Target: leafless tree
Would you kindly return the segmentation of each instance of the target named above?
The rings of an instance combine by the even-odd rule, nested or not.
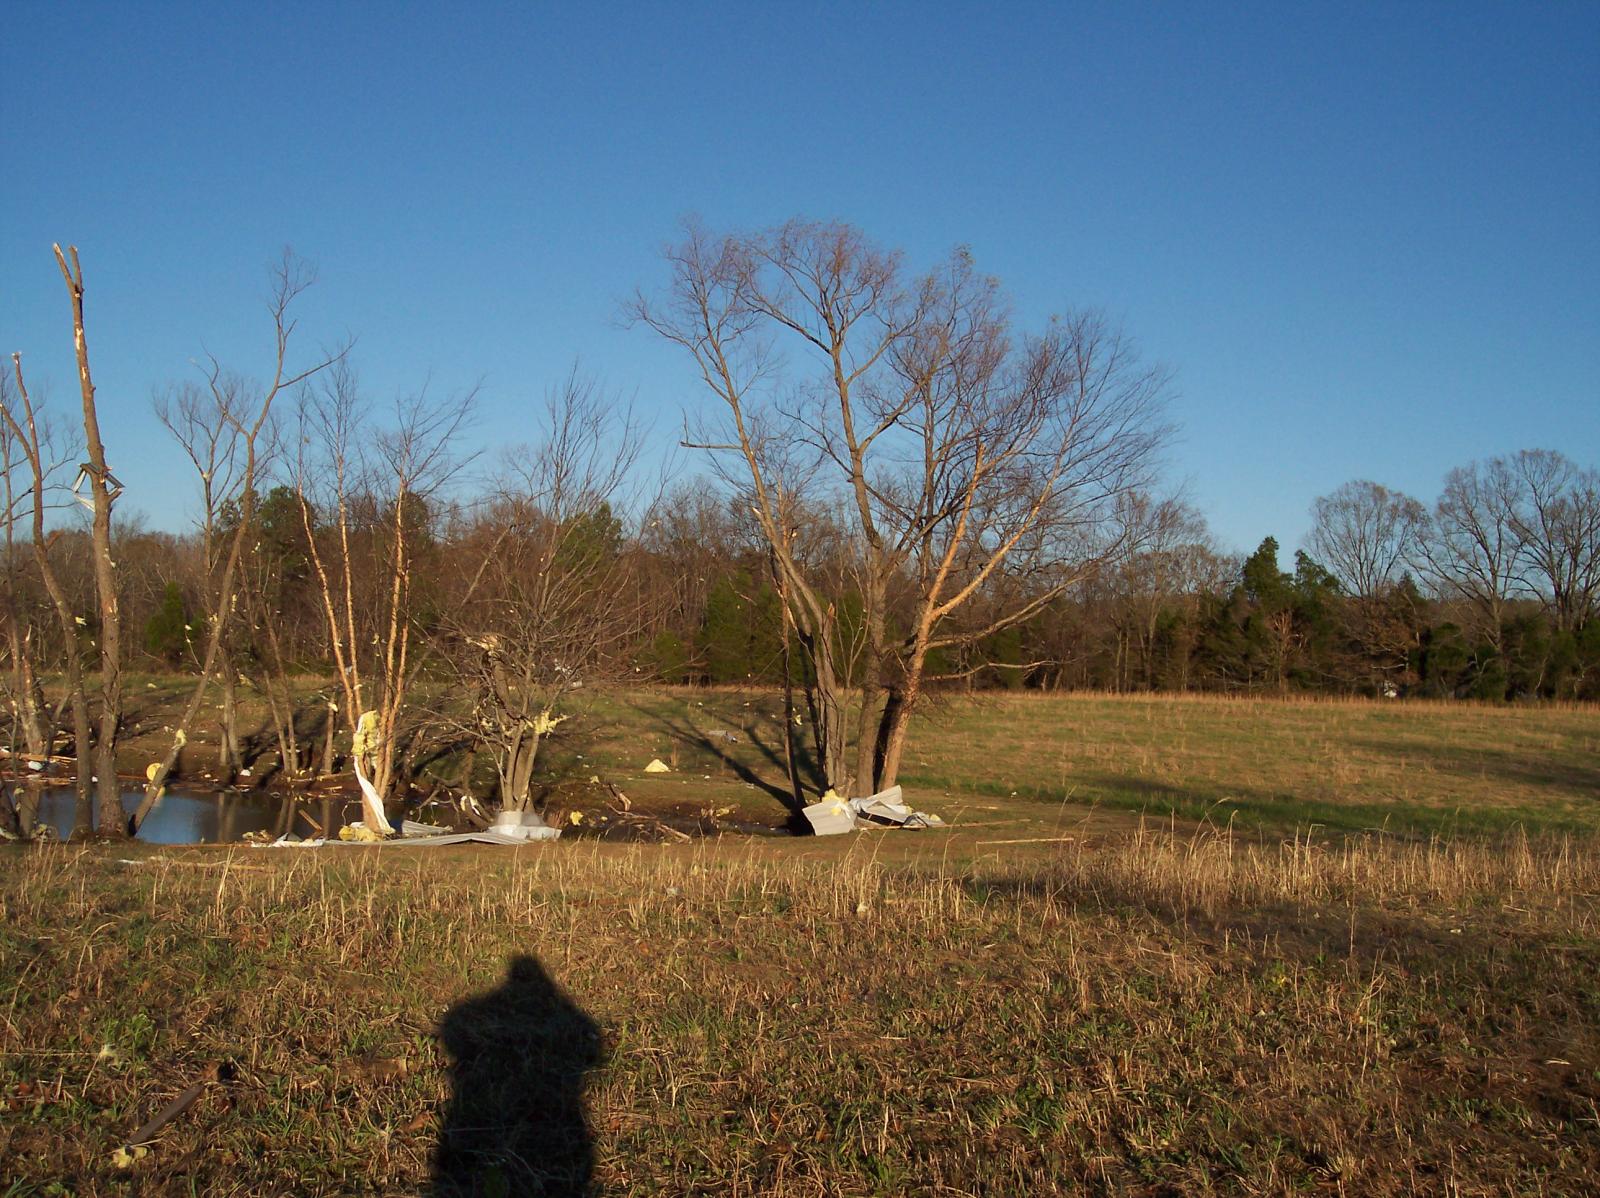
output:
[[[486,749],[495,762],[501,809],[526,811],[533,801],[532,778],[543,738],[572,713],[562,709],[574,689],[611,683],[630,674],[633,653],[650,621],[649,601],[636,576],[639,555],[627,545],[623,517],[641,506],[636,482],[640,435],[625,409],[576,370],[544,399],[542,443],[506,452],[494,498],[466,536],[452,544],[452,552],[478,565],[441,598],[444,613],[435,637],[452,701],[472,696],[470,709],[446,702],[434,716],[441,725],[456,727],[471,745]]]
[[[116,565],[112,555],[112,506],[121,489],[109,470],[99,429],[95,387],[91,375],[84,315],[84,277],[76,247],[70,245],[65,253],[55,244],[53,250],[70,298],[87,460],[80,467],[79,479],[88,482],[93,515],[92,530],[94,578],[99,610],[100,690],[99,734],[95,742],[94,765],[97,787],[99,833],[104,836],[125,835],[116,757],[122,710],[121,667],[121,620],[117,589]]]
[[[1417,560],[1429,522],[1426,508],[1415,499],[1368,480],[1354,480],[1315,500],[1312,507],[1313,526],[1308,543],[1312,553],[1340,582],[1349,598],[1342,611],[1349,630],[1377,684],[1404,682],[1415,649],[1418,625],[1406,591],[1398,587],[1410,563]]]
[[[1581,628],[1594,617],[1600,597],[1600,471],[1580,468],[1559,452],[1547,450],[1521,450],[1505,464],[1517,484],[1517,497],[1511,520],[1521,546],[1518,580],[1524,589],[1542,599],[1558,632],[1571,632]]]
[[[1216,547],[1202,513],[1178,497],[1157,498],[1143,491],[1127,494],[1118,506],[1116,521],[1120,526],[1116,539],[1123,551],[1102,574],[1116,599],[1118,689],[1136,684],[1148,690],[1167,684],[1181,690],[1187,687],[1187,659],[1178,663],[1179,677],[1165,680],[1157,675],[1157,642],[1162,616],[1179,603],[1187,604],[1191,616],[1197,595],[1227,590],[1228,565]]]
[[[68,587],[64,585],[51,552],[55,537],[46,535],[45,527],[53,476],[66,460],[51,460],[49,438],[27,388],[20,353],[12,353],[12,365],[21,412],[20,420],[12,402],[3,406],[3,417],[15,443],[20,448],[29,468],[28,494],[31,498],[31,537],[36,567],[56,616],[65,652],[65,674],[67,697],[73,717],[77,806],[74,834],[90,835],[94,829],[91,781],[93,738],[82,660],[78,648],[79,633],[89,622],[74,610]],[[113,816],[116,829],[122,829],[120,802]]]
[[[1417,549],[1419,566],[1443,596],[1459,598],[1475,614],[1479,632],[1497,653],[1503,651],[1503,626],[1507,605],[1518,583],[1519,558],[1522,550],[1516,515],[1520,485],[1504,459],[1493,459],[1450,471]]]
[[[1427,524],[1427,510],[1415,499],[1365,479],[1345,483],[1329,495],[1316,499],[1312,507],[1313,525],[1309,543],[1313,555],[1337,577],[1349,595],[1368,599],[1377,598],[1396,581],[1416,552],[1420,534]]]
[[[150,773],[143,798],[128,829],[135,835],[160,798],[181,753],[218,665],[226,662],[225,644],[236,610],[238,574],[245,548],[253,531],[262,432],[268,425],[274,400],[284,389],[295,387],[346,356],[343,348],[298,370],[288,367],[288,351],[297,324],[289,312],[296,298],[314,281],[314,272],[287,250],[274,270],[270,306],[274,330],[272,374],[265,388],[253,396],[208,355],[205,396],[189,391],[159,413],[191,459],[200,478],[205,511],[202,528],[207,585],[204,589],[207,611],[206,649],[194,690],[177,725],[169,753]],[[233,528],[219,545],[219,522],[224,507],[233,507]],[[234,677],[231,665],[225,665],[227,692],[231,697]]]
[[[632,315],[689,353],[727,418],[700,443],[729,454],[785,585],[791,617],[815,677],[817,755],[829,786],[840,793],[865,792],[894,783],[908,720],[920,699],[929,652],[973,642],[1027,619],[1072,585],[1110,548],[1098,535],[1117,496],[1145,483],[1160,430],[1154,418],[1164,379],[1139,365],[1126,341],[1094,314],[1057,319],[1038,335],[1015,334],[997,284],[977,272],[965,251],[925,276],[911,276],[900,259],[847,225],[796,221],[763,233],[714,238],[694,225],[667,255],[673,279],[660,302],[638,297]],[[866,658],[850,756],[849,699],[837,656],[841,590],[800,561],[786,510],[833,505],[847,520],[855,586],[861,597]],[[1020,598],[980,627],[951,619],[976,596],[998,587]],[[891,631],[891,601],[899,590],[909,631]],[[799,353],[793,370],[775,350],[780,339]]]
[[[369,802],[368,821],[376,832],[388,826],[381,810],[395,784],[407,697],[422,665],[426,646],[417,642],[412,598],[418,581],[417,557],[432,536],[429,506],[467,463],[456,451],[457,436],[472,410],[477,390],[437,402],[421,392],[396,402],[394,423],[386,429],[372,424],[353,368],[344,359],[333,366],[317,391],[301,390],[300,447],[293,480],[352,743],[352,760]]]
[[[15,435],[9,422],[0,421],[0,470],[3,474],[3,509],[0,514],[5,533],[5,557],[2,610],[6,626],[6,646],[9,656],[9,704],[12,715],[12,752],[16,750],[18,737],[27,753],[36,759],[50,755],[51,729],[40,680],[36,638],[16,543],[16,530],[33,487],[26,481],[19,491],[17,482],[30,458],[21,440]],[[10,411],[14,405],[13,386],[9,372],[0,371],[0,408]]]

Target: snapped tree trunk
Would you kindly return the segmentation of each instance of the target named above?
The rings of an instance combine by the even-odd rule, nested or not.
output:
[[[83,275],[76,248],[69,247],[71,261],[57,244],[53,249],[70,296],[88,462],[83,473],[88,477],[93,503],[92,543],[94,575],[100,615],[99,633],[101,700],[99,735],[95,745],[94,766],[98,777],[97,789],[100,835],[121,837],[126,832],[116,765],[116,749],[120,726],[122,696],[121,692],[120,619],[114,562],[111,552],[111,511],[114,498],[98,424],[95,390],[91,377],[85,330]]]

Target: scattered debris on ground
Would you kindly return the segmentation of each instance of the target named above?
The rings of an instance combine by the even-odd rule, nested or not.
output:
[[[554,840],[562,834],[560,829],[548,827],[535,812],[501,812],[495,825],[485,830],[454,831],[450,828],[404,820],[397,836],[383,837],[358,821],[342,826],[336,839],[303,839],[291,833],[273,840],[249,839],[251,847],[294,848],[312,848],[338,844],[361,845],[370,844],[403,847],[439,847],[461,844],[478,844],[513,846],[535,841]]]
[[[915,811],[904,803],[902,788],[897,785],[882,792],[861,798],[843,799],[830,789],[819,801],[804,808],[802,813],[815,835],[833,835],[846,833],[868,825],[889,826],[917,829],[943,827],[945,822],[937,815]]]

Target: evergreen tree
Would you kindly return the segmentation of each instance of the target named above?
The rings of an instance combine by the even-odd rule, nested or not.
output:
[[[161,603],[155,612],[146,623],[144,640],[147,652],[171,666],[179,664],[189,647],[193,633],[190,616],[180,589],[175,582],[168,582],[165,586]]]

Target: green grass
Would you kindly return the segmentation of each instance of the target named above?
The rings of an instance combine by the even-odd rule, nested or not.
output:
[[[1546,832],[1600,833],[1600,712],[1591,707],[1496,707],[1461,704],[1248,700],[1130,696],[995,694],[931,704],[914,724],[901,779],[912,802],[970,823],[1000,824],[1041,834],[1081,820],[1088,809],[1168,817],[1270,833],[1310,828],[1414,834],[1502,834],[1516,827]],[[592,769],[629,780],[633,791],[675,802],[736,803],[751,814],[773,810],[768,789],[784,785],[779,704],[765,692],[657,690],[593,699],[571,735],[552,749],[548,765],[554,776]],[[638,772],[653,755],[676,764],[678,776],[657,780]],[[738,744],[710,737],[718,730],[736,733]]]
[[[10,849],[0,866],[0,1194],[567,1194],[586,1172],[603,1194],[1588,1194],[1600,1187],[1600,870],[1590,843],[1260,842],[1147,833],[1051,847],[1047,856],[885,860],[876,841],[709,840],[683,847],[565,843],[504,852]],[[112,1154],[153,1112],[221,1061],[233,1068],[125,1170]]]

